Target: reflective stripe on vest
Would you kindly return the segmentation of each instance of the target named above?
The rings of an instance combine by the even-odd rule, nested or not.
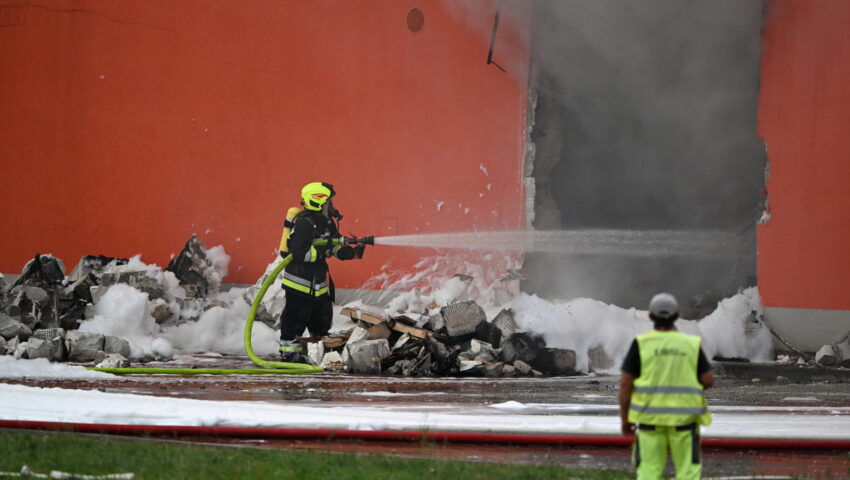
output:
[[[703,392],[703,388],[697,377],[697,370],[700,348],[700,337],[684,334],[674,330],[666,331],[653,330],[637,337],[641,366],[640,375],[634,382],[628,418],[632,423],[667,426],[677,426],[695,423],[706,425],[712,423]]]

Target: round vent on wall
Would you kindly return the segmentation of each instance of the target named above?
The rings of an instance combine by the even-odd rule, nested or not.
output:
[[[417,32],[423,28],[424,22],[424,16],[422,12],[417,8],[413,8],[408,12],[407,17],[407,27],[413,32]]]

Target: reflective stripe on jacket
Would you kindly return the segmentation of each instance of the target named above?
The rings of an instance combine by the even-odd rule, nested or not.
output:
[[[629,422],[648,425],[679,426],[695,423],[706,425],[711,424],[711,416],[705,399],[702,385],[698,381],[697,372],[701,339],[697,336],[689,335],[673,330],[660,331],[654,330],[637,336],[641,366],[639,378],[635,378],[628,417]]]

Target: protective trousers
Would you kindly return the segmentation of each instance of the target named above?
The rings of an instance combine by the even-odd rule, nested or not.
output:
[[[663,426],[639,425],[633,448],[633,462],[636,467],[638,480],[652,480],[661,479],[666,462],[668,449],[671,454],[676,473],[676,480],[691,480],[700,478],[702,468],[700,446],[699,426],[695,424],[681,426]]]
[[[310,335],[316,337],[326,335],[331,328],[333,316],[333,303],[329,295],[325,294],[317,297],[305,295],[284,287],[286,302],[281,317],[281,340],[286,341],[293,340],[304,333],[305,328],[309,329]]]

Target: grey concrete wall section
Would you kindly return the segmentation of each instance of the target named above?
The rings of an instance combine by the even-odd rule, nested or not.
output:
[[[824,345],[835,343],[847,334],[850,329],[850,310],[826,310],[765,307],[765,322],[794,347],[807,352],[815,352]],[[787,350],[785,346],[775,342],[776,349]]]

